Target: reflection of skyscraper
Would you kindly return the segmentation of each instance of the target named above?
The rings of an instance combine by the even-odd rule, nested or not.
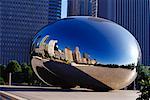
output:
[[[39,47],[41,45],[45,45],[46,40],[49,38],[49,35],[46,35],[40,42]]]
[[[83,53],[83,58],[86,58],[88,64],[91,64],[91,60],[89,56],[89,54],[85,53]]]
[[[82,59],[81,63],[87,64],[88,63],[86,58],[82,58],[81,61]]]
[[[55,54],[55,58],[57,58],[61,60],[64,60],[65,59],[65,55],[64,52],[63,52],[59,50],[60,51],[55,50],[54,52]]]
[[[92,4],[91,0],[68,0],[68,16],[90,16],[91,15],[91,11],[92,7],[91,8]]]
[[[50,56],[54,56],[55,54],[54,55],[54,50],[55,46],[58,41],[56,40],[50,40],[50,42],[48,44],[48,53]]]
[[[76,47],[73,54],[74,60],[75,62],[80,63],[81,61],[81,55],[79,49],[79,47]]]
[[[89,59],[89,55],[87,53],[83,53],[83,58]]]
[[[119,24],[131,32],[135,37],[138,41],[142,50],[142,63],[145,65],[150,65],[150,29],[150,8],[150,0],[93,0],[93,2],[99,1],[98,2],[97,10],[97,16],[100,17],[105,18],[113,21]],[[96,5],[94,6],[93,4],[92,8],[93,10],[96,9]],[[96,14],[96,13],[92,13],[95,14]]]
[[[65,48],[64,52],[65,50],[65,55],[66,61],[67,59],[70,63],[71,62],[73,61],[72,50],[71,52],[70,48]]]

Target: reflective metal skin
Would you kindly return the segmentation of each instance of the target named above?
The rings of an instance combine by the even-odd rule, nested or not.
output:
[[[104,19],[91,17],[70,17],[61,20],[51,25],[49,25],[39,31],[36,35],[33,40],[31,54],[31,60],[32,66],[37,76],[44,82],[49,85],[59,86],[63,88],[69,88],[77,86],[77,85],[83,87],[101,91],[105,91],[113,89],[120,89],[125,87],[132,83],[135,79],[137,74],[136,71],[136,67],[140,61],[141,53],[139,45],[135,38],[125,29],[119,25],[110,21]]]

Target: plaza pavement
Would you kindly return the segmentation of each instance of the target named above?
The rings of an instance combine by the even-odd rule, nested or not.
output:
[[[42,87],[24,86],[0,86],[1,90],[0,93],[2,97],[0,97],[0,100],[5,98],[3,97],[6,96],[10,96],[9,98],[13,97],[12,100],[136,100],[136,99],[139,95],[138,91],[130,90],[114,90],[107,92],[95,92],[91,90],[82,88],[74,88],[70,90],[71,89],[63,89],[56,87]]]

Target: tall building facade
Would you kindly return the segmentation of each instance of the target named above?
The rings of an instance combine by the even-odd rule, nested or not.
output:
[[[98,18],[99,17],[105,18],[113,21],[119,24],[131,32],[135,37],[138,41],[140,45],[142,53],[142,64],[146,65],[150,65],[150,14],[150,0],[99,0],[97,1],[98,7],[95,3],[92,7],[93,10],[92,13],[94,17],[97,13]],[[94,12],[94,8],[95,10],[96,8],[97,7],[97,12]],[[93,0],[94,3],[97,0]]]
[[[48,13],[49,11],[48,18],[49,23],[52,23],[60,19],[61,17],[61,1],[63,0],[47,0],[49,5],[48,6],[49,8]],[[44,1],[46,0],[43,0]],[[41,1],[42,1],[42,0],[41,0]]]
[[[38,30],[49,23],[53,22],[59,19],[61,10],[60,11],[61,5],[61,0],[0,0],[0,64],[9,64],[7,63],[11,60],[16,60],[20,62],[20,63],[27,62],[25,63],[30,63],[30,47],[32,40],[33,36],[38,32]]]
[[[92,0],[92,7],[91,12],[92,10],[92,15],[93,17],[97,17],[98,7],[98,0]]]
[[[92,1],[90,0],[68,0],[68,7],[67,16],[90,16],[92,13]]]

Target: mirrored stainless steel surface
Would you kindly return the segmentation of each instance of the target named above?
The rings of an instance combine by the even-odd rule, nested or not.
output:
[[[68,86],[72,87],[73,86],[79,85],[83,87],[96,89],[94,88],[100,88],[100,90],[119,89],[123,88],[132,83],[136,77],[136,66],[140,63],[141,53],[139,45],[135,38],[131,34],[131,33],[119,25],[105,19],[90,17],[69,17],[71,18],[66,18],[59,21],[51,25],[48,25],[39,31],[34,38],[32,43],[31,54],[32,58],[31,60],[32,66],[35,72],[42,81],[50,85],[50,84],[63,87]]]

